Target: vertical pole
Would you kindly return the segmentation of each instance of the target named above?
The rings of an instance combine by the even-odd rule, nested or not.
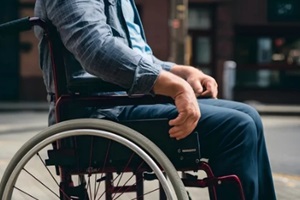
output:
[[[224,62],[223,71],[223,98],[230,100],[233,100],[234,98],[234,89],[236,80],[236,62],[228,60]]]
[[[171,46],[170,57],[170,61],[180,64],[185,64],[185,45],[187,36],[188,4],[188,0],[171,0],[170,3],[171,11],[170,18]]]

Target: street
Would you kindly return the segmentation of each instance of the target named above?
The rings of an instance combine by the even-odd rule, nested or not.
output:
[[[292,175],[296,175],[300,176],[300,154],[299,156],[300,148],[299,144],[300,138],[300,117],[291,117],[283,116],[285,117],[271,116],[264,116],[263,121],[265,130],[265,134],[268,148],[272,167],[275,173],[279,173]]]
[[[300,155],[299,157],[300,147],[299,143],[300,139],[300,116],[276,116],[264,115],[262,118],[265,130],[265,135],[274,177],[277,196],[279,200],[292,199],[300,199]],[[0,176],[1,178],[10,159],[21,146],[34,135],[47,126],[47,112],[43,111],[37,112],[29,112],[31,111],[22,112],[16,111],[18,112],[6,112],[0,113]],[[194,188],[191,193],[196,193]],[[207,195],[202,199],[208,199]]]

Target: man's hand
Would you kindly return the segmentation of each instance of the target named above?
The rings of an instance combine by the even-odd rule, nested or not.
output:
[[[169,121],[169,125],[173,127],[169,131],[170,137],[175,138],[178,140],[182,139],[189,135],[195,128],[200,118],[200,111],[198,103],[196,97],[192,88],[186,81],[179,77],[169,72],[162,71],[159,76],[153,88],[154,93],[169,96],[173,98],[175,102],[175,105],[177,109],[179,114],[176,118]]]
[[[187,81],[191,86],[193,89],[196,96],[208,97],[217,98],[218,92],[218,86],[214,78],[205,74],[201,71],[193,67],[189,66],[175,65],[171,70],[171,72],[181,77]]]

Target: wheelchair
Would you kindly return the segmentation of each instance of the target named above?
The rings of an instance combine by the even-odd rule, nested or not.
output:
[[[168,119],[148,119],[117,122],[105,119],[94,119],[81,116],[72,116],[72,109],[77,108],[124,105],[150,105],[158,103],[173,103],[171,99],[161,96],[156,97],[141,95],[130,97],[126,95],[99,95],[99,93],[124,91],[124,89],[103,81],[98,78],[88,75],[82,68],[74,73],[68,72],[64,57],[64,48],[55,30],[51,25],[36,17],[27,17],[0,25],[0,33],[15,33],[32,29],[35,25],[44,29],[44,36],[47,40],[51,54],[53,75],[55,88],[55,99],[56,123],[37,134],[21,147],[9,163],[0,183],[0,200],[21,199],[58,199],[62,200],[127,199],[172,199],[184,200],[191,199],[185,187],[207,187],[210,199],[217,199],[216,189],[220,184],[234,183],[240,198],[244,199],[243,189],[239,178],[235,175],[216,177],[207,163],[201,156],[197,131],[193,133],[184,139],[179,141],[168,137]],[[196,172],[200,170],[206,172],[206,178],[200,179],[188,171]]]

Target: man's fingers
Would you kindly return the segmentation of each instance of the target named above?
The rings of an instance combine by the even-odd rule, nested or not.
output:
[[[171,136],[169,137],[173,138],[177,139],[177,140],[185,138],[188,134],[189,136],[189,133],[182,130],[179,131],[169,135]]]
[[[170,136],[173,137],[177,138],[177,139],[185,137],[195,128],[195,120],[197,123],[200,117],[200,112],[197,100],[193,91],[190,85],[188,85],[187,90],[184,92],[180,93],[176,96],[174,98],[176,107],[178,112],[178,116],[176,118],[169,121],[169,126],[173,126],[170,130]]]
[[[183,124],[178,126],[173,126],[169,131],[170,137],[178,139],[182,139],[186,137],[188,135],[196,128],[198,122],[198,118],[197,120],[191,117],[185,121],[187,122]]]
[[[218,91],[217,86],[218,85],[214,82],[208,82],[205,84],[206,90],[200,95],[203,96],[208,97],[217,98]]]
[[[193,89],[195,94],[197,95],[195,96],[199,96],[203,91],[203,88],[201,84],[198,80],[194,80],[196,81],[191,81],[190,84]]]
[[[217,99],[217,92],[207,91],[205,93],[204,91],[201,95],[201,97],[207,97]]]
[[[187,119],[188,115],[181,113],[179,113],[179,114],[176,118],[169,121],[169,125],[172,126],[177,126],[185,123],[186,119]]]
[[[206,97],[217,98],[217,92],[207,91],[203,92],[201,95],[202,97]]]

